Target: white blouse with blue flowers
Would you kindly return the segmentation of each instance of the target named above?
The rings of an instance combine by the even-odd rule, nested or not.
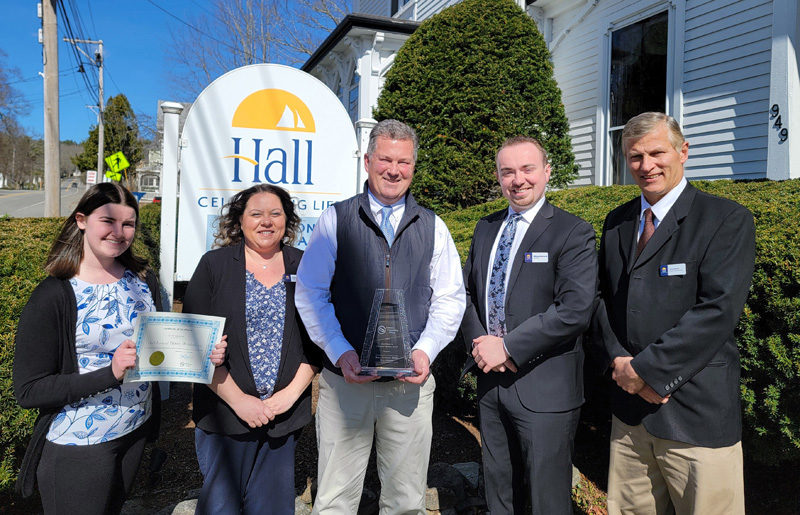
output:
[[[127,271],[119,281],[109,284],[92,284],[73,277],[70,281],[76,296],[78,311],[76,334],[76,350],[80,374],[85,374],[110,365],[113,353],[120,344],[133,335],[133,324],[139,313],[155,310],[148,286],[132,272]],[[115,439],[131,432],[143,424],[151,415],[151,383],[125,383],[63,407],[51,423],[47,438],[51,442],[64,445],[90,445]]]

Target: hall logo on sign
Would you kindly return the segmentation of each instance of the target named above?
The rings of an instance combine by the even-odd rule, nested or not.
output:
[[[292,93],[281,89],[262,89],[247,96],[237,107],[232,119],[231,154],[223,156],[231,161],[231,183],[267,183],[279,185],[313,185],[312,171],[313,139],[316,132],[315,120],[310,110],[302,100]]]

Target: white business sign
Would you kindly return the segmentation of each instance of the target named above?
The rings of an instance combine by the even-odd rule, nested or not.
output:
[[[302,222],[298,247],[304,248],[321,212],[335,202],[353,196],[358,188],[357,140],[352,123],[344,107],[334,93],[316,78],[295,68],[272,64],[257,64],[236,69],[218,78],[200,94],[188,113],[182,135],[176,269],[175,279],[179,281],[189,280],[201,256],[213,246],[217,219],[225,202],[237,192],[256,184],[274,184],[289,191]]]

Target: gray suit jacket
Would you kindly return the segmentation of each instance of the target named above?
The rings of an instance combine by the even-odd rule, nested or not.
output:
[[[639,197],[611,211],[605,221],[599,258],[601,301],[593,324],[599,335],[596,339],[609,361],[619,356],[634,356],[632,367],[661,396],[672,395],[665,405],[649,404],[637,395],[629,395],[614,384],[612,395],[612,411],[619,419],[630,425],[642,424],[653,436],[708,447],[730,446],[742,439],[739,393],[740,365],[734,330],[748,294],[753,271],[755,246],[753,216],[747,209],[732,201],[701,192],[689,184],[660,224],[640,256],[635,255],[640,201]]]
[[[589,325],[596,288],[596,268],[595,235],[591,225],[579,218],[545,202],[529,228],[507,271],[510,275],[505,300],[505,308],[507,333],[503,341],[519,370],[516,374],[510,372],[485,374],[477,370],[479,396],[497,384],[514,385],[521,401],[531,411],[558,412],[578,408],[583,402],[583,353],[581,335]],[[476,226],[469,254],[464,270],[467,304],[461,328],[469,354],[473,338],[486,334],[486,284],[489,259],[498,232],[508,210],[502,210],[481,219]],[[526,261],[527,253],[547,253],[547,262]],[[465,371],[474,365],[470,354]]]

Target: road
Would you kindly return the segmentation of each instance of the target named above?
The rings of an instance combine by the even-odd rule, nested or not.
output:
[[[0,189],[0,216],[7,215],[13,217],[44,217],[44,190],[8,190]],[[60,191],[61,197],[60,211],[62,216],[66,216],[70,214],[77,204],[80,198],[85,191],[85,185],[75,178],[62,179]]]

